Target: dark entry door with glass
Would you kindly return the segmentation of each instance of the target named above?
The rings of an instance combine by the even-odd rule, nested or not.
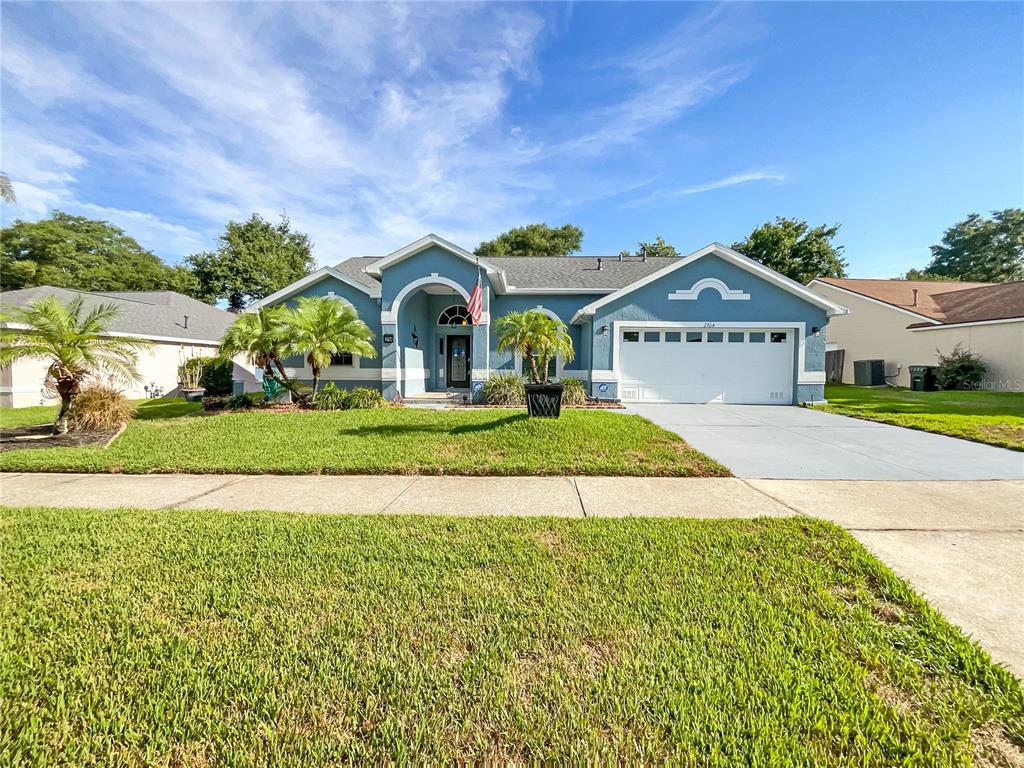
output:
[[[470,384],[469,349],[469,336],[459,335],[448,335],[447,340],[447,386],[455,388],[468,388]]]

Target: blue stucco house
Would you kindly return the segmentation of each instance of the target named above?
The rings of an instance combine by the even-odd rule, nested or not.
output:
[[[380,354],[374,360],[340,355],[322,376],[341,387],[378,386],[388,399],[451,390],[477,394],[490,373],[522,371],[522,361],[498,350],[491,322],[508,311],[537,309],[567,324],[577,353],[572,361],[552,361],[554,378],[579,377],[594,398],[628,401],[788,404],[823,401],[826,326],[830,317],[846,309],[755,261],[716,242],[681,258],[508,257],[483,259],[433,234],[384,256],[353,258],[316,271],[249,308],[293,302],[300,296],[330,296],[352,305],[375,334]],[[472,325],[464,306],[478,278],[478,267],[484,290],[484,310],[478,325]],[[312,377],[301,359],[292,359],[290,373],[301,379]]]

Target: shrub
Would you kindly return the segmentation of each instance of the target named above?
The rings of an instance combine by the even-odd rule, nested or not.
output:
[[[227,398],[225,407],[229,410],[239,410],[250,409],[258,405],[262,404],[262,396],[258,393],[244,393]]]
[[[356,387],[346,394],[346,409],[369,409],[386,407],[387,403],[379,390],[367,387]]]
[[[200,357],[196,357],[185,361],[178,368],[178,383],[184,389],[188,389],[193,390],[198,389],[201,385],[200,381],[202,376],[205,364],[204,358]]]
[[[349,394],[345,391],[340,389],[332,382],[328,382],[313,396],[313,407],[318,410],[340,410],[347,407],[349,398]]]
[[[243,410],[250,409],[263,404],[262,393],[245,393],[239,395],[227,397],[220,396],[212,397],[203,397],[202,402],[203,409],[207,411],[238,410]]]
[[[199,385],[204,388],[206,396],[230,396],[233,391],[233,379],[234,365],[231,360],[221,360],[217,358],[201,358],[204,363]]]
[[[83,389],[74,397],[69,414],[69,425],[72,430],[99,431],[116,430],[128,422],[135,414],[136,408],[118,388],[102,384],[94,384]]]
[[[566,378],[561,380],[563,387],[563,404],[568,405],[585,405],[588,400],[584,384],[580,379],[574,378]]]
[[[944,355],[938,349],[939,363],[936,373],[936,380],[943,389],[974,389],[979,387],[986,371],[986,367],[979,357],[965,350],[959,342],[949,355]]]
[[[516,406],[525,404],[525,378],[516,374],[493,374],[485,381],[482,394],[484,402],[491,405],[500,406]]]

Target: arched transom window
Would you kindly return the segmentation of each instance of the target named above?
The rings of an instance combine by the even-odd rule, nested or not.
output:
[[[453,305],[446,308],[440,313],[437,323],[440,326],[453,326],[472,325],[472,319],[465,306],[459,305]]]

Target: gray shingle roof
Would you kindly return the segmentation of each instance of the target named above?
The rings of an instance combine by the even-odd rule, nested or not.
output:
[[[65,303],[77,296],[84,296],[85,309],[104,303],[117,305],[119,314],[108,326],[111,331],[147,337],[158,336],[191,339],[198,341],[218,341],[237,315],[173,291],[138,291],[84,292],[49,286],[39,286],[0,293],[0,307],[25,307],[32,301],[51,296]],[[186,329],[184,316],[189,315]]]
[[[384,257],[352,257],[334,266],[334,269],[351,279],[374,290],[378,290],[381,284],[379,280],[367,274],[363,270],[369,265],[379,260]]]
[[[633,257],[620,262],[617,256],[602,258],[602,270],[597,270],[597,257],[498,257],[485,260],[504,271],[507,283],[519,289],[564,288],[611,290],[622,288],[676,261],[676,257],[655,257],[642,261]],[[354,257],[337,264],[334,268],[349,277],[371,288],[379,288],[380,282],[362,271],[382,257]]]
[[[619,262],[618,257],[602,257],[602,269],[597,270],[597,257],[499,257],[486,260],[505,271],[507,284],[519,289],[540,288],[592,288],[597,290],[622,288],[676,261],[676,257],[663,257],[649,258],[645,261],[633,258]]]

